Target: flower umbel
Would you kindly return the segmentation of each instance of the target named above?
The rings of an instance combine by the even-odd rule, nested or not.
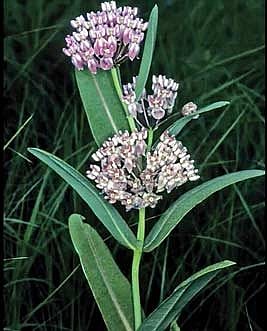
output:
[[[110,70],[114,65],[119,64],[128,58],[132,61],[138,56],[140,49],[140,44],[144,38],[144,33],[147,28],[148,23],[137,17],[138,8],[126,6],[117,8],[115,1],[101,3],[101,11],[87,13],[86,19],[82,14],[70,22],[72,26],[76,31],[66,37],[66,48],[63,48],[63,52],[72,59],[72,64],[79,70],[83,70],[86,66],[92,73],[96,74],[98,68],[105,70]]]
[[[172,79],[161,75],[157,76],[153,75],[152,82],[152,94],[148,94],[144,88],[144,90],[141,97],[139,101],[136,100],[135,88],[136,84],[136,77],[133,77],[133,83],[129,83],[123,86],[123,100],[128,106],[128,111],[142,126],[151,127],[156,124],[168,114],[172,112],[175,102],[177,96],[177,92],[179,85]]]
[[[175,103],[179,86],[179,84],[172,79],[162,75],[157,76],[153,74],[152,81],[152,94],[147,93],[146,89],[144,89],[141,98],[137,101],[135,92],[136,84],[136,77],[133,77],[133,82],[123,85],[123,102],[127,105],[129,113],[141,127],[156,128],[161,120],[172,113]],[[182,107],[181,114],[184,116],[191,115],[197,111],[197,105],[192,102],[189,102]],[[198,118],[198,115],[192,118]]]
[[[126,207],[127,211],[133,208],[138,209],[148,207],[154,208],[162,197],[159,193],[165,191],[170,192],[177,187],[189,181],[194,181],[199,178],[198,171],[194,166],[194,160],[190,160],[190,155],[180,141],[177,141],[174,136],[170,136],[166,130],[161,136],[159,142],[153,151],[148,152],[146,143],[147,133],[146,129],[140,130],[142,131],[130,133],[128,131],[120,132],[107,140],[92,156],[95,161],[100,163],[100,165],[92,164],[87,172],[87,177],[95,182],[97,187],[103,191],[105,199],[112,203],[119,202]]]

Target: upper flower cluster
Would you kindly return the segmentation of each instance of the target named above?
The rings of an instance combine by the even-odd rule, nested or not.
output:
[[[180,141],[176,141],[175,137],[169,135],[167,131],[161,135],[160,141],[152,152],[148,152],[146,142],[147,132],[145,128],[140,131],[131,133],[127,131],[118,133],[104,143],[100,149],[92,156],[95,161],[100,163],[100,165],[90,165],[90,170],[87,171],[87,177],[95,182],[97,187],[103,191],[105,198],[111,203],[115,203],[118,201],[125,206],[127,211],[133,208],[137,209],[141,208],[150,207],[154,208],[158,202],[163,197],[159,193],[165,191],[169,192],[188,181],[193,181],[199,178],[198,171],[194,166],[194,160],[190,160],[190,156],[187,151]]]
[[[63,52],[68,56],[70,56],[73,64],[79,70],[83,70],[86,66],[94,75],[99,67],[104,70],[110,70],[115,64],[119,64],[129,57],[131,61],[136,58],[140,50],[140,44],[144,38],[144,33],[147,28],[148,23],[137,17],[138,9],[127,6],[117,8],[115,1],[101,3],[101,11],[87,13],[86,18],[81,15],[72,20],[71,25],[76,31],[66,37],[66,48],[63,48]]]

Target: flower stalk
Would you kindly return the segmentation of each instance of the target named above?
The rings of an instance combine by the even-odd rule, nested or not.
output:
[[[153,140],[153,138],[154,132],[152,128],[149,128],[148,133],[148,138],[147,151],[150,152],[152,146]]]
[[[135,248],[133,256],[132,269],[132,290],[133,304],[134,314],[135,326],[135,330],[138,330],[142,322],[142,312],[140,296],[139,275],[139,269],[142,256],[144,242],[145,234],[145,208],[141,208],[140,210],[139,208],[139,220],[138,225],[137,238],[138,246]]]
[[[122,100],[122,96],[123,96],[122,92],[121,85],[119,77],[118,68],[115,67],[111,69],[111,73],[114,85],[120,100]],[[123,107],[125,111],[127,120],[128,120],[129,126],[132,132],[136,130],[136,127],[135,122],[132,116],[129,114],[127,106],[122,102]]]

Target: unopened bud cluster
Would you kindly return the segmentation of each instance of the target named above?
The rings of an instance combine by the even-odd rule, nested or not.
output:
[[[87,177],[95,182],[97,187],[102,190],[105,198],[111,203],[119,202],[126,207],[127,212],[132,208],[137,209],[148,207],[154,208],[162,197],[159,193],[165,191],[169,192],[188,181],[193,181],[199,178],[198,171],[194,166],[194,162],[181,142],[176,140],[174,136],[170,136],[166,131],[161,136],[159,142],[153,151],[147,151],[147,129],[141,129],[143,130],[130,133],[128,131],[120,132],[109,139],[92,156],[95,162],[100,162],[100,165],[92,164],[87,172]]]
[[[86,18],[82,15],[75,18],[71,23],[72,27],[77,30],[71,34],[66,36],[66,48],[63,48],[63,52],[71,58],[73,65],[79,70],[83,70],[85,66],[95,75],[99,67],[104,70],[110,70],[114,65],[122,62],[126,59],[134,60],[140,52],[140,44],[144,38],[144,33],[147,28],[148,23],[137,17],[138,9],[127,6],[117,8],[115,1],[101,3],[101,11],[87,13]]]
[[[192,102],[188,102],[188,103],[184,105],[181,112],[183,116],[186,116],[194,114],[197,110],[197,105]],[[199,117],[199,113],[192,118],[197,119]]]

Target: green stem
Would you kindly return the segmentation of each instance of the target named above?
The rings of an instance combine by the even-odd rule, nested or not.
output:
[[[147,151],[149,152],[151,149],[153,141],[153,133],[154,133],[152,128],[149,128],[148,135],[148,140]]]
[[[126,114],[126,117],[128,121],[130,128],[132,132],[136,130],[136,127],[135,122],[132,116],[129,115],[127,107],[122,101],[122,93],[121,84],[119,76],[119,69],[115,67],[111,69],[111,72],[114,85],[118,95],[123,107]]]
[[[145,208],[143,208],[139,210],[139,219],[137,235],[138,246],[135,248],[133,256],[132,269],[132,290],[133,304],[134,312],[135,326],[135,330],[137,330],[140,326],[142,322],[142,311],[140,299],[139,278],[139,268],[142,255],[144,241],[145,233]]]

